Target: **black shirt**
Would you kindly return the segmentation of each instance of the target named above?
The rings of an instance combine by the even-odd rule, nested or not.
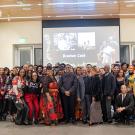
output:
[[[41,89],[40,86],[40,82],[39,81],[33,82],[35,81],[28,81],[27,84],[26,91],[25,89],[25,94],[30,93],[39,95],[37,94],[40,94]]]

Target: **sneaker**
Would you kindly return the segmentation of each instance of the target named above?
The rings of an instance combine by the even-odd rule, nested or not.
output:
[[[24,125],[29,125],[29,122],[28,121],[24,121],[23,124]]]

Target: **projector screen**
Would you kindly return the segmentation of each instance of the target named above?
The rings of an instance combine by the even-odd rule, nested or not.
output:
[[[83,65],[87,64],[88,63],[95,65],[101,66],[105,64],[111,64],[115,62],[115,61],[119,61],[119,26],[99,26],[95,27],[74,27],[54,28],[43,28],[43,65],[45,65],[48,63],[52,63],[53,65],[58,62],[63,63],[68,63],[74,66]]]

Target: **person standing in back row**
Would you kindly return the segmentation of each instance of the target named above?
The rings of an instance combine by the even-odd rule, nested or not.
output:
[[[66,71],[62,77],[61,78],[59,82],[59,84],[60,90],[62,94],[62,98],[64,109],[65,123],[71,122],[74,123],[75,121],[75,111],[74,113],[75,105],[76,94],[77,84],[77,78],[75,74],[71,72],[71,67],[68,63],[66,66]]]
[[[84,97],[82,101],[82,114],[83,112],[82,120],[84,124],[87,124],[89,122],[90,116],[90,108],[92,100],[92,76],[89,76],[87,72],[87,69],[85,68],[82,69],[82,74],[85,86],[85,90]]]
[[[110,66],[108,65],[106,65],[104,66],[105,74],[102,81],[102,88],[103,92],[102,103],[103,119],[105,123],[106,122],[111,123],[112,121],[111,110],[111,106],[112,98],[113,98],[116,85],[115,77],[114,76],[110,71]]]

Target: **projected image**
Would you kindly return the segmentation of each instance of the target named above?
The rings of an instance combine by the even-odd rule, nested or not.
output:
[[[77,47],[77,33],[56,33],[54,36],[54,46],[57,46],[59,50],[64,50],[62,51],[67,50],[75,50]]]
[[[118,42],[115,41],[112,36],[110,37],[105,41],[103,41],[101,45],[97,55],[98,55],[98,61],[103,65],[109,63],[114,63],[115,62],[117,57],[116,58],[117,54],[116,50],[117,50],[119,45]]]
[[[89,32],[85,33],[78,33],[78,46],[85,50],[92,49],[90,48],[95,47],[95,32]]]
[[[43,31],[43,64],[45,65],[48,63],[52,63],[53,65],[58,62],[63,63],[68,63],[76,66],[79,65],[84,65],[88,63],[90,63],[96,65],[101,66],[105,64],[109,64],[113,63],[118,60],[119,60],[119,27],[117,26],[114,27],[111,26],[107,27],[82,27],[54,28],[44,28]]]

